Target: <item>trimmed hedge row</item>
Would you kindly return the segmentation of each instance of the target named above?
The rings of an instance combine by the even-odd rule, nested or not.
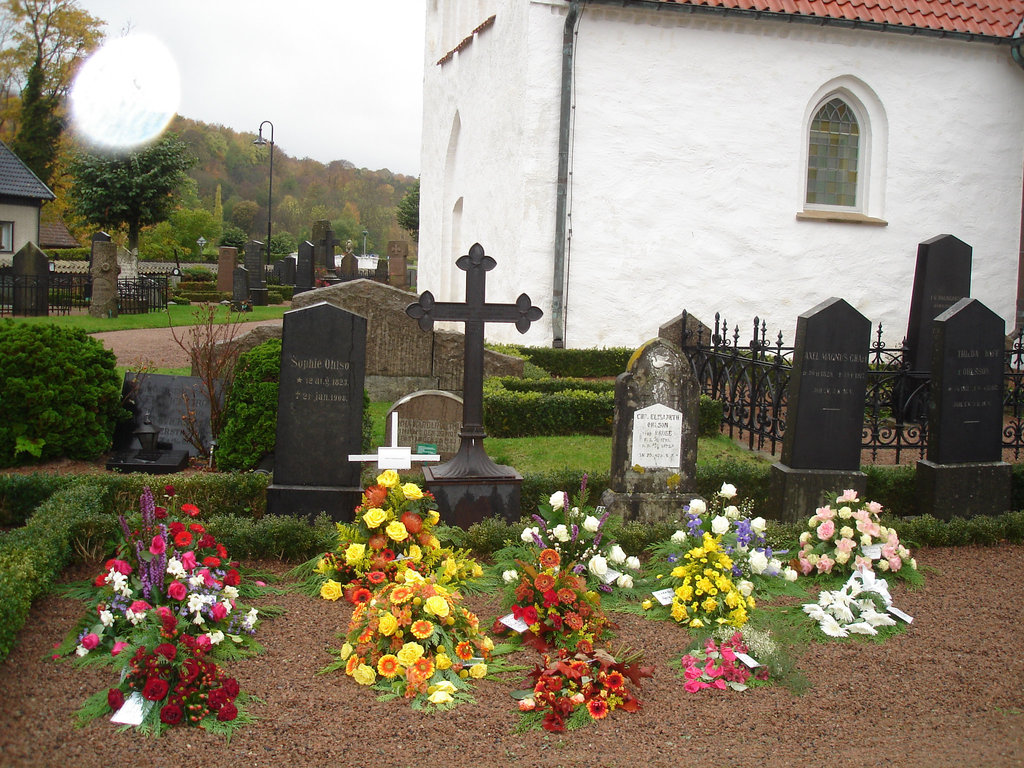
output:
[[[60,490],[40,505],[25,526],[9,532],[0,540],[0,660],[5,659],[13,647],[18,632],[26,621],[33,601],[50,590],[60,574],[71,561],[76,538],[109,537],[116,519],[106,513],[104,490],[87,482],[79,482]]]
[[[513,345],[529,361],[557,377],[597,378],[602,377],[614,377],[626,370],[626,365],[634,352],[632,348],[559,349],[543,347],[530,347]]]
[[[614,407],[614,382],[592,381],[572,378],[528,380],[511,377],[495,377],[485,380],[483,405],[485,430],[491,437],[514,437],[582,434],[607,436],[612,434]],[[722,403],[701,394],[699,406],[698,434],[705,437],[719,434],[722,415]]]

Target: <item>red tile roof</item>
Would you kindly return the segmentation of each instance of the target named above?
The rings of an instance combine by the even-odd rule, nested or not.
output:
[[[1024,0],[655,0],[663,4],[791,15],[827,20],[888,26],[1007,39],[1015,36],[1024,21]]]

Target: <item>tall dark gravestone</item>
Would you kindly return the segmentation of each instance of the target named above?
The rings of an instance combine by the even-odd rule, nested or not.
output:
[[[1004,350],[1005,321],[979,301],[965,297],[934,319],[932,333],[932,376],[929,409],[927,459],[917,462],[917,485],[923,511],[947,520],[953,515],[1001,514],[1010,508],[1011,466],[1002,461]]]
[[[972,259],[972,247],[953,235],[940,235],[920,243],[918,249],[907,336],[907,345],[911,371],[925,373],[931,371],[932,337],[932,321],[959,300],[970,295]]]
[[[295,294],[314,289],[315,284],[314,247],[312,242],[308,241],[304,241],[298,245],[298,250],[295,281]]]
[[[459,451],[453,459],[436,467],[424,466],[423,470],[427,487],[437,499],[440,514],[446,523],[466,527],[489,517],[500,516],[511,522],[519,518],[522,477],[514,468],[494,463],[484,450],[483,405],[484,327],[487,322],[514,323],[521,334],[544,315],[524,292],[513,304],[488,304],[485,299],[486,273],[496,267],[496,261],[485,253],[481,245],[477,242],[455,264],[466,273],[466,303],[437,302],[429,291],[422,292],[417,302],[409,305],[405,313],[417,320],[421,330],[430,331],[435,321],[455,321],[465,323],[463,418]]]
[[[335,270],[335,248],[339,243],[328,220],[318,220],[313,224],[311,236],[314,247],[314,260],[315,266],[324,268],[331,271]]]
[[[333,520],[348,521],[361,500],[360,465],[347,459],[350,454],[361,454],[364,374],[366,361],[366,319],[324,302],[287,312],[284,316],[273,483],[267,489],[268,512],[279,514],[313,516],[325,511]]]
[[[244,259],[244,266],[247,272],[249,282],[248,287],[248,296],[253,306],[267,306],[267,290],[265,280],[265,273],[262,260],[263,243],[255,240],[249,240],[245,246]]]
[[[220,246],[218,252],[217,289],[220,292],[228,292],[233,290],[233,282],[234,278],[233,271],[237,263],[237,258],[238,248],[227,246]]]
[[[34,243],[28,242],[12,258],[12,273],[14,286],[13,303],[13,315],[46,316],[48,312],[49,290],[49,259]]]
[[[695,496],[696,462],[700,387],[689,362],[676,345],[668,340],[657,338],[644,343],[632,356],[625,372],[616,378],[610,487],[601,497],[601,503],[613,514],[622,515],[625,519],[653,523],[674,519],[685,504]]]
[[[242,266],[235,266],[232,275],[233,280],[232,285],[232,308],[236,311],[242,311],[245,305],[249,300],[249,289],[250,280],[248,270]]]
[[[801,520],[809,516],[819,504],[823,492],[854,489],[863,494],[866,489],[866,476],[860,470],[860,460],[871,327],[870,321],[841,298],[830,298],[798,317],[793,364],[788,390],[788,401],[781,461],[771,465],[771,511],[783,520]]]

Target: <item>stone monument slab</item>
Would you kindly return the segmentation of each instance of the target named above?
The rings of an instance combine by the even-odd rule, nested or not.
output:
[[[866,488],[866,477],[860,470],[861,434],[863,426],[871,322],[841,298],[830,298],[798,317],[793,363],[788,390],[786,421],[781,460],[771,468],[771,513],[785,520],[800,520],[813,513],[823,492],[851,488],[863,493]]]
[[[217,291],[222,292],[229,292],[233,290],[233,272],[237,263],[238,248],[226,246],[220,246],[218,252]]]
[[[188,438],[190,413],[194,414],[194,428],[205,446],[209,446],[211,441],[210,416],[210,406],[200,377],[145,373],[126,371],[122,394],[126,408],[133,413],[133,418],[119,424],[115,430],[114,441],[114,451],[126,451],[133,448],[135,439],[133,434],[148,413],[153,425],[160,430],[158,441],[160,447],[170,451],[184,451],[191,457],[200,453]]]
[[[699,385],[689,363],[677,345],[667,339],[657,338],[644,343],[632,356],[625,371],[616,378],[611,471],[611,488],[602,495],[602,503],[614,514],[648,523],[672,519],[695,494],[696,457],[699,409]]]
[[[49,262],[48,257],[33,242],[28,242],[13,256],[11,273],[14,281],[13,314],[18,315],[45,316],[48,314]]]
[[[284,316],[273,483],[267,490],[268,513],[314,516],[323,511],[335,520],[350,520],[361,498],[360,465],[349,460],[349,455],[361,453],[362,434],[363,384],[366,356],[366,318],[324,303],[287,311]]]
[[[393,412],[398,414],[398,427],[397,444],[410,446],[414,453],[435,453],[440,456],[442,461],[448,461],[457,453],[460,443],[459,434],[462,422],[463,399],[449,392],[438,390],[425,390],[411,393],[397,400],[388,412],[386,423],[390,423]]]
[[[108,240],[94,239],[92,246],[92,263],[91,272],[92,280],[91,299],[88,314],[92,317],[118,317],[118,298],[117,283],[119,272],[117,257],[117,246]]]
[[[1005,323],[1000,317],[976,299],[962,298],[934,320],[932,330],[932,376],[930,398],[927,458],[917,464],[917,489],[923,510],[941,519],[948,519],[953,515],[1001,514],[1011,508],[1011,466],[1002,461],[1004,344]]]
[[[388,283],[394,287],[403,289],[408,287],[407,272],[407,267],[409,252],[409,243],[405,241],[388,241]]]
[[[249,240],[245,246],[244,259],[244,265],[248,278],[248,297],[253,306],[267,306],[267,290],[265,282],[265,275],[262,258],[264,244],[255,240]]]
[[[931,369],[932,337],[932,321],[960,299],[970,296],[972,260],[972,247],[952,235],[944,234],[919,243],[906,341],[912,372],[928,373]]]
[[[293,295],[313,289],[315,285],[314,250],[314,244],[307,240],[299,244],[296,266],[295,289]]]

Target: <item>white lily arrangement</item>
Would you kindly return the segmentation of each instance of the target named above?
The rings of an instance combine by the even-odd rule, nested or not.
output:
[[[823,590],[819,595],[817,602],[803,605],[803,611],[819,624],[819,628],[830,637],[844,638],[852,634],[877,635],[877,627],[893,626],[897,623],[886,611],[893,604],[886,581],[876,576],[873,571],[862,569],[852,574],[841,589],[831,591]]]

